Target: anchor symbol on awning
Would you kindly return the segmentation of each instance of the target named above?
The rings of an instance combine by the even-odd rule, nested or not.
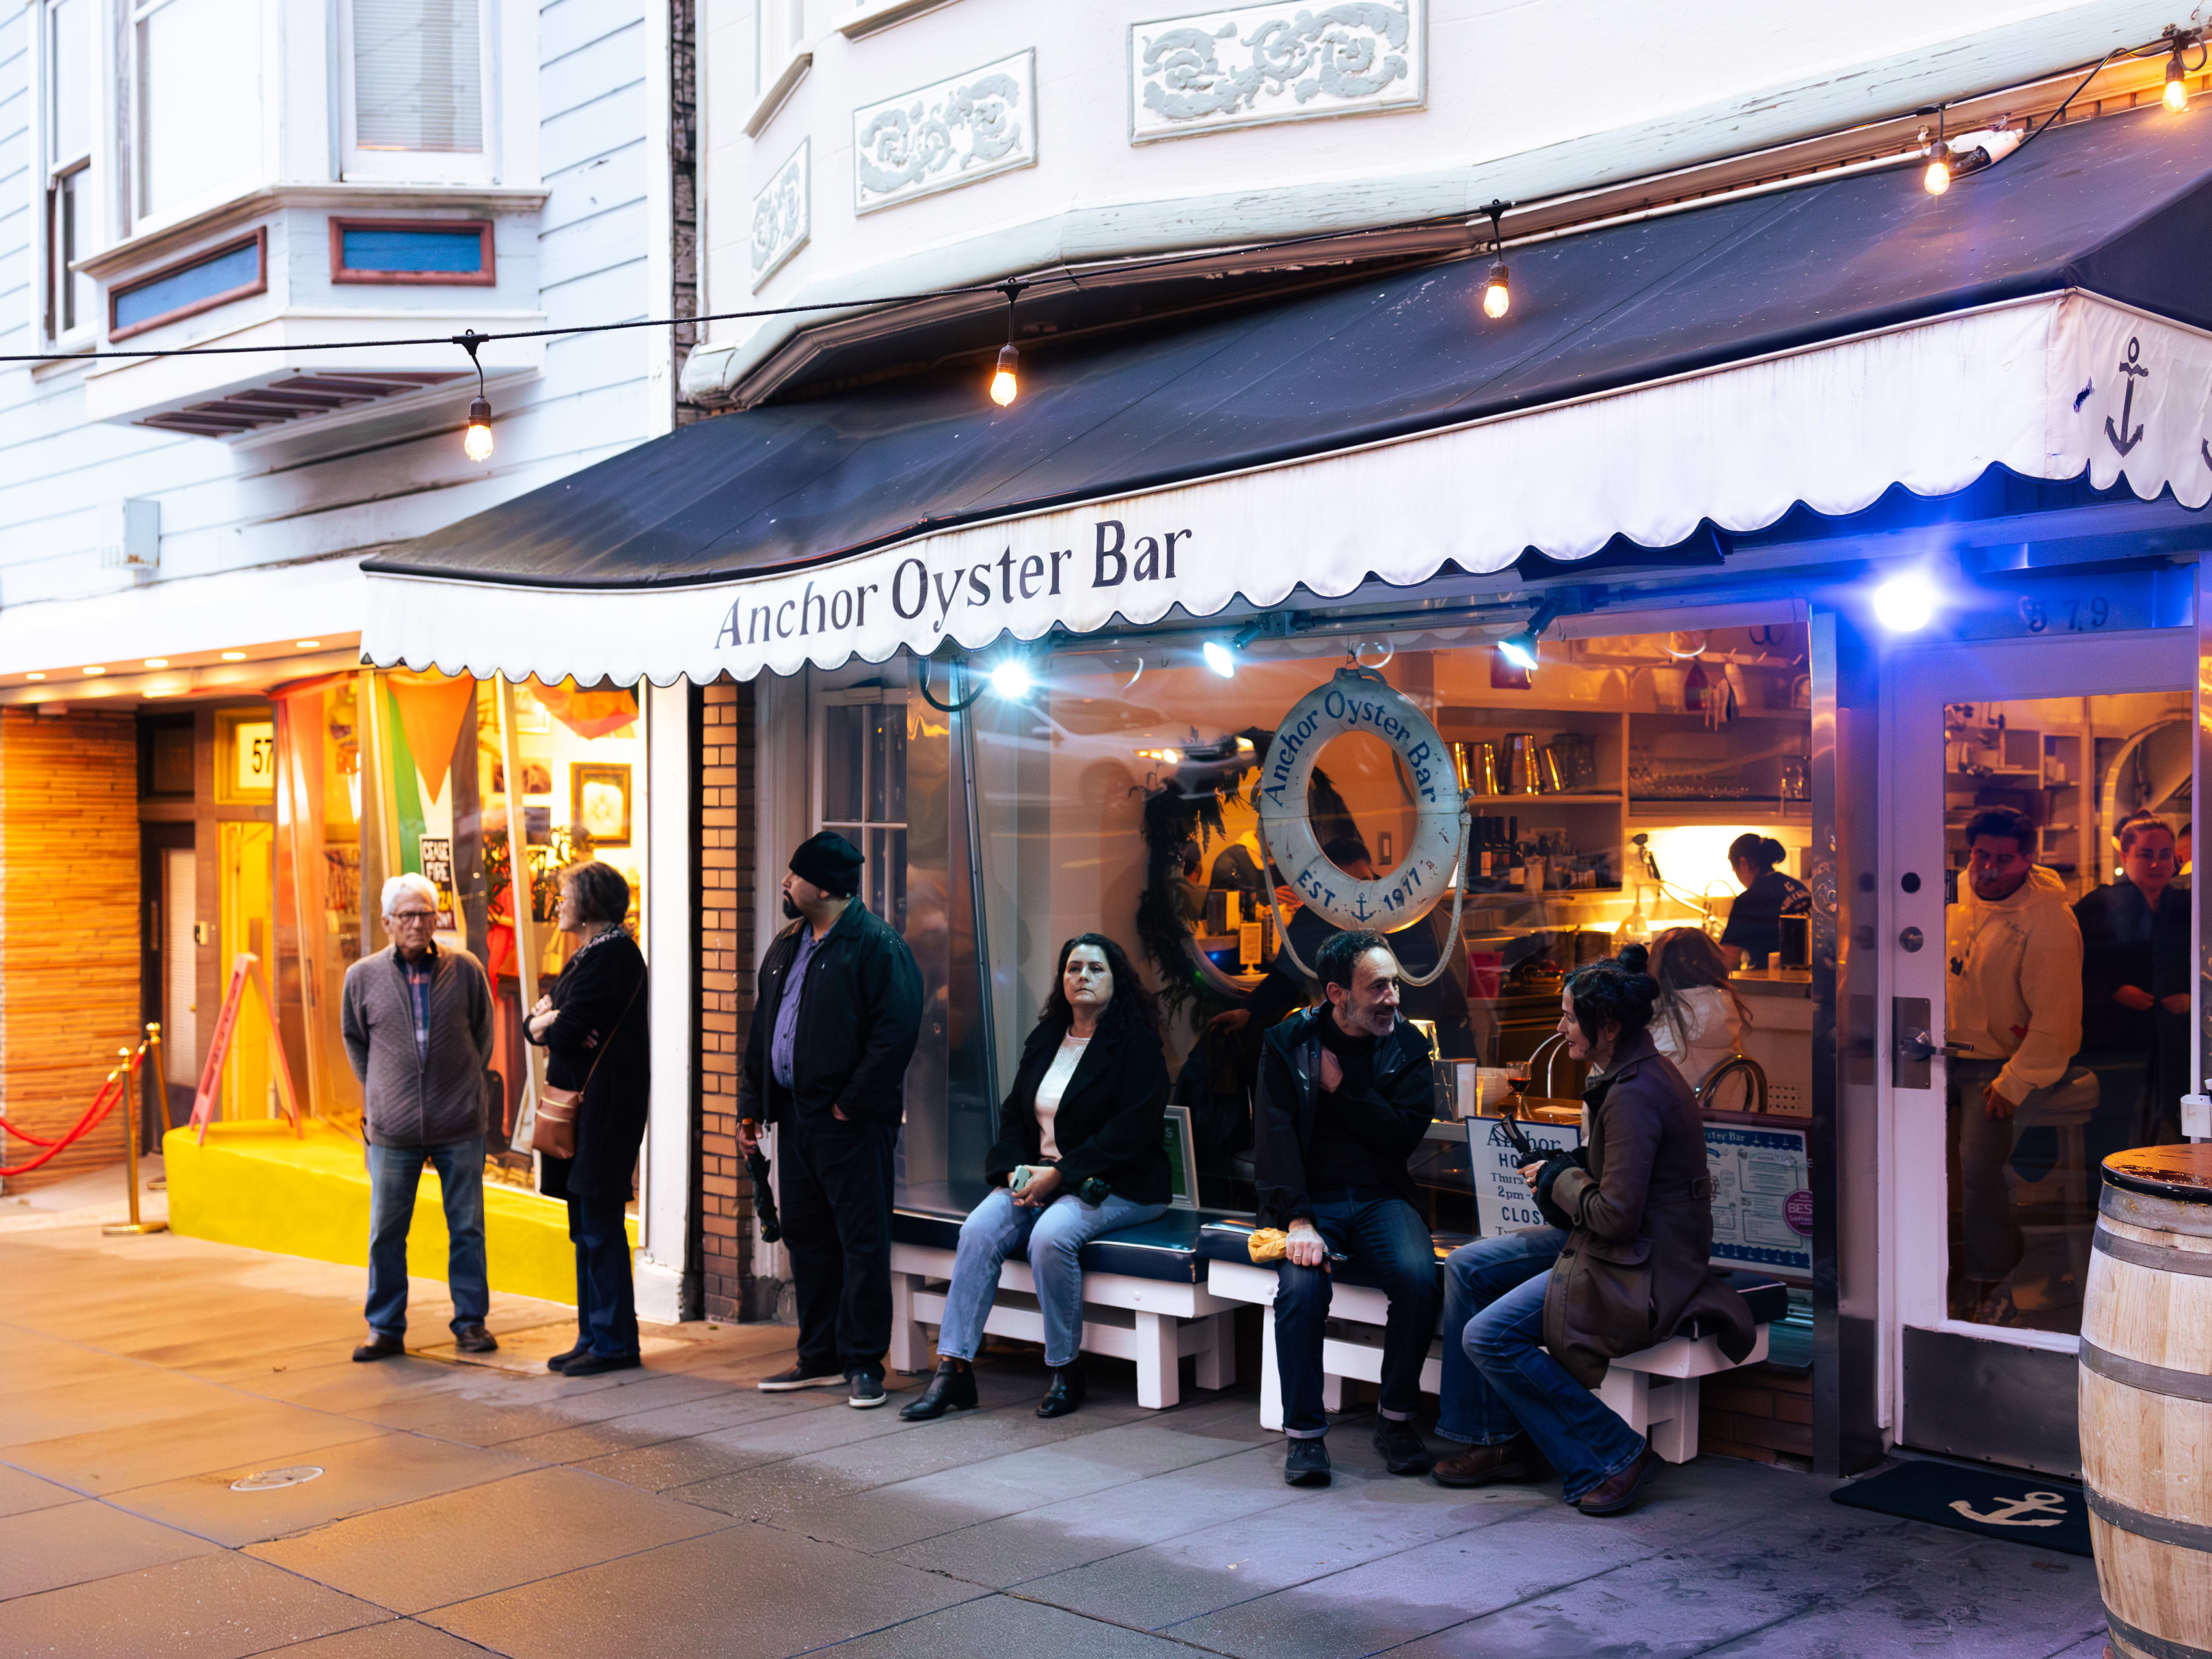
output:
[[[2118,453],[2124,457],[2139,443],[2143,435],[2144,427],[2139,424],[2128,430],[2131,413],[2134,386],[2137,378],[2147,377],[2151,371],[2139,364],[2140,346],[2137,338],[2131,337],[2128,345],[2126,360],[2118,365],[2119,371],[2126,377],[2123,410],[2117,429],[2111,416],[2106,417],[2105,426],[2107,436]]]
[[[2063,1494],[2043,1491],[2000,1501],[1990,1514],[1976,1510],[1968,1500],[1955,1500],[1948,1506],[1963,1517],[1982,1523],[2003,1526],[2048,1527],[2062,1524],[2065,1505]]]

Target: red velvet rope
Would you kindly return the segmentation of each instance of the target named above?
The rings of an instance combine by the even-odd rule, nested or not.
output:
[[[0,1167],[0,1177],[15,1177],[39,1169],[98,1126],[124,1093],[121,1071],[106,1079],[88,1109],[74,1127],[57,1141],[43,1142],[9,1127],[8,1133],[47,1148],[38,1156],[21,1166]],[[143,1048],[131,1055],[126,1071],[136,1072]]]

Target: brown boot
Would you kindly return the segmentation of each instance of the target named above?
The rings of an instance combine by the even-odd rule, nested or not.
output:
[[[1499,1483],[1526,1480],[1530,1477],[1525,1437],[1516,1437],[1508,1441],[1476,1445],[1457,1456],[1437,1462],[1431,1472],[1438,1485],[1454,1488],[1469,1488]]]
[[[1646,1484],[1662,1465],[1659,1455],[1648,1445],[1630,1465],[1577,1500],[1577,1507],[1585,1515],[1601,1516],[1624,1513],[1636,1505]]]

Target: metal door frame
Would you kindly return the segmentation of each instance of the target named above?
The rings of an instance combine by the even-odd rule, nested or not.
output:
[[[2000,1384],[2007,1369],[2042,1370],[2070,1382],[2077,1337],[1973,1324],[1948,1316],[1948,1214],[1945,1066],[1936,1058],[1928,1090],[1894,1085],[1889,1061],[1899,1037],[1891,1014],[1896,998],[1928,998],[1940,1021],[1946,987],[1942,823],[1940,808],[1930,815],[1929,783],[1942,775],[1942,708],[1948,703],[2194,689],[2198,677],[2196,630],[2173,628],[2091,636],[1935,641],[1890,651],[1881,666],[1882,721],[1882,830],[1875,919],[1882,963],[1876,1047],[1889,1248],[1887,1392],[1895,1402],[1892,1434],[1899,1443],[1919,1444],[1907,1379],[1913,1364],[1975,1365],[1984,1383]],[[1943,1443],[1929,1448],[2051,1468],[2057,1460],[2041,1454],[2005,1456],[2001,1434],[1979,1449]],[[1900,937],[1915,927],[1926,943],[1917,951],[1905,949]],[[1908,872],[1921,876],[1917,893],[1902,890]],[[1934,1422],[1930,1395],[1922,1396],[1922,1418]],[[1956,1398],[1960,1378],[1947,1377],[1947,1398]]]

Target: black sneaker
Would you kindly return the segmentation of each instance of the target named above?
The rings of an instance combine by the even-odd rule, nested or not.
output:
[[[1378,1417],[1372,1441],[1389,1473],[1395,1475],[1421,1475],[1430,1472],[1436,1460],[1419,1431],[1410,1421]]]
[[[885,1404],[887,1397],[881,1376],[872,1370],[862,1369],[847,1373],[849,1388],[848,1405],[859,1409],[873,1408]]]
[[[1330,1462],[1323,1437],[1291,1439],[1285,1470],[1285,1480],[1291,1486],[1327,1486],[1331,1481]]]

